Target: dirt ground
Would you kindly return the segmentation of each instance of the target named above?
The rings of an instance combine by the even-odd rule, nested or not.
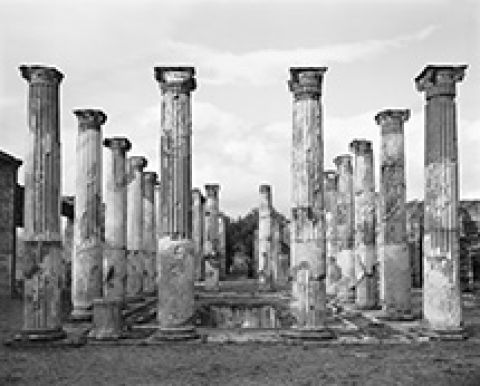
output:
[[[35,348],[23,349],[0,346],[0,385],[106,385],[313,385],[335,384],[346,385],[480,385],[480,344],[468,340],[461,342],[429,342],[420,344],[344,346],[327,346],[268,344],[242,344],[181,343],[158,346],[100,346],[88,345],[78,348]],[[21,326],[21,302],[0,298],[0,336],[2,340]]]

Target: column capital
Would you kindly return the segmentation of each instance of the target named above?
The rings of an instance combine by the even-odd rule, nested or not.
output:
[[[137,170],[143,172],[143,170],[147,165],[148,163],[146,158],[142,156],[132,156],[128,158],[128,160],[129,164],[132,169]]]
[[[271,185],[265,184],[261,184],[259,187],[259,192],[261,193],[270,194],[271,192]]]
[[[77,117],[79,121],[79,125],[87,128],[100,129],[101,125],[102,125],[106,122],[107,118],[106,114],[103,111],[95,109],[79,109],[72,111]]]
[[[337,168],[344,165],[349,166],[351,167],[352,163],[352,156],[349,154],[343,154],[336,156],[333,160],[334,164],[338,167]]]
[[[187,93],[187,94],[196,89],[195,68],[193,67],[165,67],[159,66],[154,68],[154,74],[155,78],[159,84],[162,92],[171,91],[175,93]]]
[[[427,99],[437,96],[446,96],[455,97],[456,93],[456,83],[462,81],[465,75],[465,71],[468,66],[464,65],[452,66],[454,65],[427,65],[419,75],[415,79],[416,89],[420,92],[425,91]]]
[[[338,173],[334,170],[327,170],[323,172],[324,180],[324,185],[325,191],[329,190],[330,191],[336,191],[337,187]]]
[[[105,138],[103,142],[103,146],[115,150],[117,149],[125,152],[129,151],[131,148],[131,142],[125,137],[112,137],[110,138]]]
[[[373,152],[372,146],[372,142],[368,140],[364,139],[355,139],[350,143],[349,147],[350,151],[356,155],[365,155]]]
[[[387,109],[382,111],[381,111],[375,115],[375,121],[377,125],[383,125],[390,122],[401,123],[408,121],[410,117],[410,109]]]
[[[44,66],[40,65],[21,65],[19,68],[22,77],[30,83],[42,83],[59,84],[62,80],[64,76],[60,71],[53,67]]]
[[[192,191],[192,200],[195,202],[197,200],[202,203],[204,202],[204,197],[199,188],[193,188]]]
[[[205,184],[205,189],[207,198],[208,197],[217,197],[220,189],[220,185],[218,184]]]
[[[144,177],[144,181],[153,185],[155,185],[157,181],[157,173],[153,171],[146,171],[144,172],[143,173]]]
[[[325,72],[327,71],[327,67],[290,67],[290,79],[288,82],[289,89],[294,95],[295,99],[312,99],[310,98],[319,99],[322,93],[322,83]]]

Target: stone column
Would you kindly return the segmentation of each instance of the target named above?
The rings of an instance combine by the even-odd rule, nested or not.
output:
[[[440,66],[428,65],[415,80],[417,90],[426,94],[425,118],[425,193],[424,216],[424,269],[423,314],[426,321],[434,330],[455,330],[462,327],[462,309],[459,274],[459,225],[458,216],[459,210],[458,155],[456,106],[455,101],[457,83],[463,80],[467,66]]]
[[[332,295],[336,295],[336,285],[341,276],[340,268],[337,263],[337,240],[336,217],[337,173],[333,170],[324,171],[325,209],[326,233],[326,286],[327,294]]]
[[[337,263],[341,271],[342,278],[336,293],[345,301],[354,301],[355,297],[355,289],[354,291],[355,277],[354,230],[354,209],[353,186],[353,176],[352,157],[349,155],[339,155],[334,160],[337,170],[338,177],[337,186],[337,206],[336,223],[338,236],[337,245]]]
[[[21,334],[24,338],[39,339],[52,339],[64,337],[61,322],[61,280],[63,276],[62,267],[62,239],[60,223],[61,161],[59,113],[59,86],[64,75],[54,68],[39,66],[21,66],[20,71],[23,78],[29,83],[28,118],[29,136],[24,166],[25,178],[24,215],[24,300],[24,322]]]
[[[423,267],[422,269],[423,245],[423,202],[413,201],[409,203],[406,209],[407,225],[406,229],[407,231],[407,238],[409,258],[412,278],[411,284],[413,288],[422,288],[422,276]]]
[[[201,192],[198,188],[194,188],[192,192],[192,238],[194,243],[195,263],[195,280],[197,281],[201,280],[203,276],[202,273],[203,269],[202,268],[203,263],[202,259],[203,253],[203,236],[204,214],[204,204],[205,200]]]
[[[382,238],[379,258],[380,262],[380,285],[382,289],[382,307],[387,317],[392,318],[411,318],[411,273],[407,242],[406,223],[406,189],[404,143],[404,124],[409,118],[410,110],[385,110],[378,113],[375,117],[376,123],[381,126],[380,196],[380,218],[382,230],[380,234]]]
[[[259,192],[260,194],[258,228],[258,242],[259,254],[258,277],[260,286],[266,288],[270,288],[271,284],[272,242],[272,204],[271,189],[270,185],[260,185]]]
[[[104,139],[103,146],[111,150],[107,154],[106,172],[105,213],[105,238],[103,268],[104,277],[103,284],[103,294],[106,299],[115,300],[119,300],[124,304],[126,297],[127,263],[126,258],[127,236],[127,186],[126,163],[126,154],[131,148],[131,142],[122,136]]]
[[[296,326],[301,337],[301,330],[323,330],[324,326],[326,310],[325,265],[325,228],[323,186],[323,114],[321,102],[322,82],[327,67],[316,68],[290,68],[289,88],[293,95],[293,144],[291,165],[292,181],[292,221],[291,242],[292,300],[291,305],[293,313],[296,317]]]
[[[219,276],[220,280],[225,280],[227,272],[226,249],[226,233],[227,221],[226,216],[221,212],[218,219],[219,225],[218,223],[219,246],[219,256],[220,260],[219,269]]]
[[[159,239],[157,253],[158,281],[158,309],[157,313],[159,328],[156,338],[164,340],[192,338],[196,336],[191,320],[194,312],[194,248],[192,240],[192,182],[191,173],[192,169],[191,150],[191,93],[196,87],[195,72],[193,67],[155,67],[155,77],[161,89],[161,122],[160,165],[162,181],[161,188],[161,219],[162,237]]]
[[[156,281],[156,242],[155,219],[154,187],[155,187],[157,180],[157,173],[153,172],[144,172],[143,212],[143,248],[145,257],[144,262],[145,267],[143,281],[143,292],[150,295],[155,293]]]
[[[254,230],[253,241],[253,246],[252,250],[253,256],[251,260],[251,266],[252,278],[258,278],[259,255],[259,235],[258,228]]]
[[[147,160],[141,156],[133,156],[128,158],[128,174],[127,197],[127,279],[126,286],[127,296],[129,300],[137,300],[141,298],[143,289],[143,281],[145,266],[145,255],[143,247],[143,196],[144,186],[143,171],[147,164]]]
[[[205,288],[210,289],[218,289],[220,271],[219,240],[218,217],[219,219],[219,192],[220,186],[217,184],[205,184],[206,200],[204,212],[204,216],[205,220],[204,227],[203,252],[205,268]]]
[[[355,140],[350,143],[350,150],[354,155],[353,187],[354,197],[355,247],[355,289],[356,295],[355,304],[357,308],[364,309],[373,309],[376,305],[376,296],[375,292],[376,288],[374,271],[376,263],[376,253],[375,249],[376,203],[375,186],[374,167],[372,143],[366,140]]]
[[[72,318],[76,320],[90,320],[92,316],[93,299],[102,297],[103,264],[102,259],[103,250],[102,245],[102,215],[101,211],[102,197],[102,139],[101,126],[106,122],[106,115],[100,110],[87,110],[74,110],[79,122],[76,150],[77,157],[76,168],[75,222],[74,235],[74,252],[72,264],[72,301],[73,307]]]
[[[161,184],[158,180],[154,187],[154,191],[155,199],[154,197],[155,209],[155,227],[156,237],[157,241],[161,236],[162,238],[162,231],[161,224],[162,226],[161,207]]]
[[[270,270],[272,287],[275,287],[280,281],[279,273],[280,267],[281,241],[281,224],[279,216],[276,216],[274,211],[274,215],[272,217],[272,246],[271,253],[272,257],[270,263]]]

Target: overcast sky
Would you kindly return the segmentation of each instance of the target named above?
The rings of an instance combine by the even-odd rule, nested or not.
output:
[[[221,183],[221,209],[230,215],[237,216],[257,205],[259,183],[272,183],[274,206],[289,215],[291,120],[291,95],[287,88],[288,68],[295,65],[328,66],[323,91],[325,154],[325,169],[333,168],[332,158],[348,151],[348,143],[356,137],[374,140],[375,162],[378,170],[379,129],[373,115],[385,108],[410,108],[413,116],[406,124],[407,199],[423,198],[423,114],[424,96],[415,90],[413,79],[428,63],[469,64],[465,79],[458,87],[459,148],[462,198],[480,198],[480,2],[472,0],[303,0],[275,0],[75,1],[0,1],[0,149],[21,158],[25,154],[27,85],[17,71],[20,64],[43,64],[55,66],[66,75],[61,87],[61,132],[63,151],[63,194],[74,194],[76,119],[72,112],[75,108],[100,108],[108,115],[103,136],[125,135],[134,143],[130,155],[145,155],[149,161],[147,169],[158,171],[158,148],[160,124],[160,92],[152,74],[154,65],[192,65],[196,67],[198,88],[193,94],[193,185],[200,187],[209,182]]]

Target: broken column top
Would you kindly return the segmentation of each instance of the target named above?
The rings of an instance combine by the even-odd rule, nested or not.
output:
[[[407,121],[410,117],[410,109],[387,109],[377,113],[375,117],[375,121],[378,125],[382,125],[382,126],[386,124],[393,123],[398,124],[396,125],[402,127],[402,123]]]
[[[337,181],[338,177],[337,172],[334,170],[327,170],[323,172],[324,178],[324,186],[326,191],[329,190],[336,190]]]
[[[333,161],[337,168],[341,166],[346,166],[351,168],[352,162],[352,156],[349,154],[343,154],[335,157]]]
[[[270,194],[271,192],[271,186],[267,184],[261,184],[259,187],[259,192],[262,193]]]
[[[290,79],[288,82],[289,90],[293,93],[296,98],[318,98],[321,96],[323,76],[327,70],[327,67],[292,67],[290,70]]]
[[[144,178],[145,182],[150,182],[154,185],[157,181],[157,173],[153,171],[145,171],[144,174]]]
[[[155,79],[159,82],[162,92],[169,91],[188,93],[196,89],[195,68],[187,66],[170,67],[159,66],[154,68],[154,73]]]
[[[60,83],[64,76],[60,71],[55,68],[41,65],[20,65],[19,69],[21,73],[22,77],[31,83]]]
[[[113,149],[117,149],[122,150],[126,152],[130,150],[131,148],[131,142],[125,137],[113,137],[109,138],[105,138],[103,142],[103,146]]]
[[[107,118],[106,114],[103,111],[94,109],[78,109],[73,111],[73,112],[77,117],[79,119],[79,123],[81,128],[95,129],[100,129],[101,125],[102,125],[106,122]]]
[[[365,154],[372,153],[373,151],[372,146],[372,142],[368,140],[364,139],[355,139],[350,143],[349,147],[350,151],[356,154]]]
[[[434,96],[449,96],[454,97],[456,94],[456,83],[462,81],[464,77],[468,65],[427,65],[419,75],[415,79],[417,91],[426,91],[426,98],[428,99]]]
[[[205,200],[205,199],[199,188],[196,188],[192,189],[192,197],[193,201],[195,201],[197,200],[203,203]]]
[[[132,156],[128,158],[129,163],[131,168],[141,171],[146,167],[148,163],[146,158],[142,156]]]
[[[208,197],[217,197],[220,189],[220,185],[218,184],[205,184],[205,189],[207,198]]]

